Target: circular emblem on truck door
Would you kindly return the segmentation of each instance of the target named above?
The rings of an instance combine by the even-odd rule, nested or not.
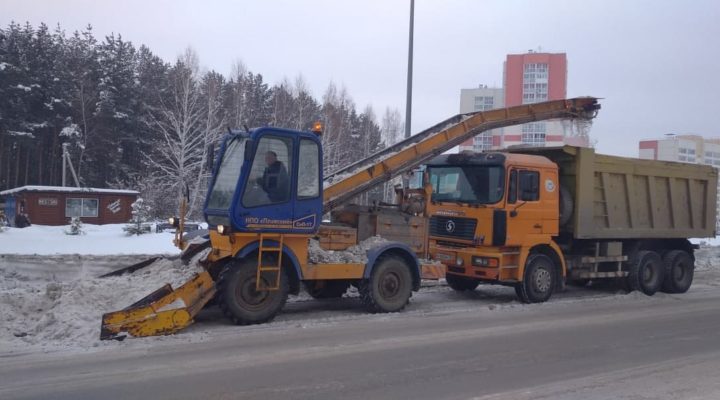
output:
[[[545,188],[547,192],[553,192],[555,189],[555,184],[551,179],[547,179],[545,182]]]
[[[454,232],[455,229],[455,225],[454,221],[450,220],[448,220],[445,226],[447,232],[450,233]]]

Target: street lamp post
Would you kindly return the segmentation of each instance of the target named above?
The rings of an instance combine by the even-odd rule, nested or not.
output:
[[[410,0],[410,12],[409,35],[408,65],[407,82],[406,114],[405,129],[405,138],[409,138],[411,134],[411,121],[412,99],[412,84],[413,62],[413,42],[414,20],[414,0]]]

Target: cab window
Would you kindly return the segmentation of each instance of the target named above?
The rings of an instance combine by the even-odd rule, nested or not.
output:
[[[292,168],[293,162],[292,157],[293,139],[269,135],[261,138],[258,143],[249,176],[242,199],[242,204],[246,207],[255,207],[272,204],[290,201],[290,176],[292,176]]]
[[[517,202],[517,170],[514,169],[510,171],[510,175],[508,189],[508,203],[513,204]]]
[[[320,192],[319,149],[317,143],[311,140],[305,139],[300,140],[298,165],[299,163],[297,194],[298,199],[306,199],[318,197]]]
[[[535,171],[520,170],[519,173],[519,196],[521,201],[539,201],[539,172]]]

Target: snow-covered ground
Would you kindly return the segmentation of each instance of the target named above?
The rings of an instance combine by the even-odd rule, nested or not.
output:
[[[198,323],[175,336],[127,340],[121,344],[115,341],[101,342],[98,337],[101,315],[106,312],[122,309],[167,283],[177,286],[197,271],[196,267],[185,265],[178,260],[165,259],[131,275],[100,279],[96,277],[103,272],[138,261],[140,257],[118,256],[4,256],[0,257],[0,313],[2,320],[0,327],[0,354],[16,354],[40,352],[94,351],[128,346],[137,347],[153,346],[159,343],[202,342],[219,335],[237,334],[238,330],[275,329],[283,326],[298,328],[361,319],[410,318],[448,312],[494,312],[504,310],[522,312],[548,307],[557,308],[580,302],[672,301],[683,296],[659,293],[651,298],[636,292],[629,294],[610,285],[592,285],[588,288],[569,287],[567,291],[555,295],[549,303],[526,305],[518,302],[512,288],[497,286],[481,286],[474,292],[456,293],[440,282],[425,282],[420,292],[415,293],[408,308],[401,314],[368,315],[360,305],[353,287],[343,299],[318,301],[303,293],[290,299],[287,306],[274,322],[262,326],[234,327],[214,308],[203,311],[198,317]],[[704,247],[697,251],[696,276],[691,293],[715,292],[720,290],[720,247]]]
[[[83,224],[84,235],[68,235],[64,232],[69,230],[69,226],[51,226],[35,225],[25,228],[9,228],[5,231],[0,233],[0,255],[9,254],[45,255],[58,254],[106,255],[137,254],[176,254],[180,251],[173,245],[173,231],[167,231],[160,233],[149,233],[138,236],[127,236],[123,230],[124,224],[93,225],[89,224]]]

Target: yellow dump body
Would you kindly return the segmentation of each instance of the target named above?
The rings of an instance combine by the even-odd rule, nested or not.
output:
[[[568,191],[574,203],[572,219],[560,228],[562,232],[570,232],[576,239],[645,239],[698,238],[715,236],[718,172],[712,166],[675,162],[637,159],[598,154],[591,148],[566,146],[558,148],[517,149],[512,151],[545,156],[559,165],[560,185]]]

